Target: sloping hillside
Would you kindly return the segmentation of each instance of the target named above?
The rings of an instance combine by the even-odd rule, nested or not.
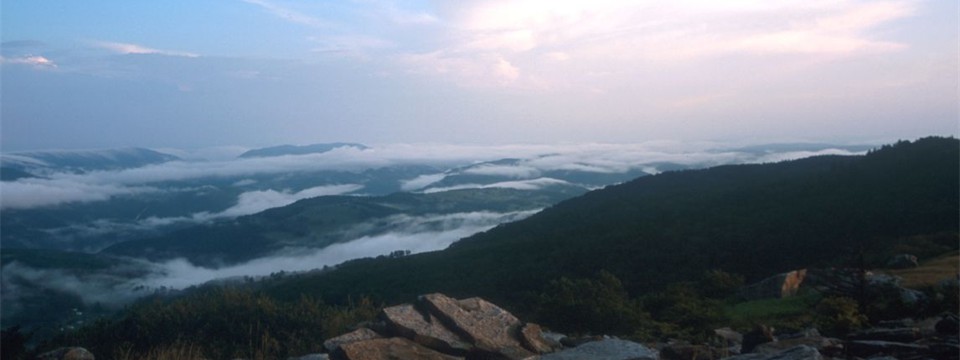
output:
[[[960,144],[956,139],[930,138],[883,147],[863,156],[826,156],[772,164],[725,166],[702,170],[670,172],[595,191],[559,204],[525,220],[501,226],[455,243],[449,250],[395,259],[366,259],[343,264],[337,271],[288,279],[268,286],[270,292],[291,299],[305,292],[338,301],[350,295],[369,294],[388,301],[409,299],[420,293],[443,291],[456,296],[481,296],[508,303],[521,303],[525,293],[539,289],[548,281],[562,276],[577,277],[592,276],[604,268],[623,280],[627,289],[634,293],[656,289],[673,282],[696,277],[713,268],[744,275],[748,281],[796,267],[854,264],[862,251],[868,259],[883,257],[894,245],[911,235],[953,232],[958,230],[958,171]],[[958,244],[939,244],[953,249]]]

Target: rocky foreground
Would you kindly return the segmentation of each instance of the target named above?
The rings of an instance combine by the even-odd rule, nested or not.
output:
[[[728,328],[716,329],[716,342],[712,345],[692,344],[680,341],[648,345],[606,336],[575,338],[543,330],[539,325],[522,321],[509,312],[481,298],[456,299],[437,293],[420,296],[417,302],[384,308],[377,322],[362,324],[354,331],[328,339],[323,344],[327,353],[306,355],[292,360],[371,360],[434,359],[438,360],[471,359],[499,359],[510,360],[531,359],[554,360],[589,359],[608,360],[683,360],[706,359],[755,360],[828,359],[958,359],[960,355],[960,319],[951,314],[918,322],[910,319],[882,322],[878,327],[866,329],[850,334],[843,339],[824,337],[814,328],[801,333],[774,335],[773,330],[762,326],[744,335]],[[94,355],[81,348],[64,348],[41,355],[40,359],[94,360]]]

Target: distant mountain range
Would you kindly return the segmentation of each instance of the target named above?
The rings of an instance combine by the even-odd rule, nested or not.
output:
[[[172,161],[181,160],[176,156],[142,148],[127,148],[123,149],[81,150],[18,152],[3,154],[0,158],[2,165],[3,181],[15,180],[19,178],[41,175],[46,172],[53,171],[85,172],[103,170],[114,170],[134,168]]]
[[[238,156],[241,158],[268,157],[290,155],[296,155],[315,154],[327,152],[342,147],[350,147],[362,150],[369,149],[365,145],[354,143],[323,143],[319,144],[315,144],[298,146],[294,145],[284,145],[255,149],[247,151]]]

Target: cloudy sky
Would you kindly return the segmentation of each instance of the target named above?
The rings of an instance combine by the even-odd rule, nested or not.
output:
[[[883,141],[958,133],[958,9],[957,1],[894,0],[888,1],[602,1],[524,0],[502,1],[345,1],[255,0],[88,1],[4,0],[0,10],[2,33],[0,132],[3,151],[55,148],[256,146],[341,141],[376,144],[418,142],[483,144],[589,142],[629,143],[664,139],[678,141]]]

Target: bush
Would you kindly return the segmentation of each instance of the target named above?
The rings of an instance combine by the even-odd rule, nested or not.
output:
[[[858,308],[858,304],[854,299],[847,297],[828,297],[821,300],[816,309],[816,316],[815,320],[820,330],[825,334],[831,336],[843,336],[866,325],[868,320],[866,316],[860,313]]]
[[[628,296],[620,280],[609,272],[601,271],[595,279],[571,279],[564,277],[551,281],[539,296],[535,316],[542,323],[562,331],[575,332],[586,332],[623,335],[632,333],[649,321],[649,316],[641,310],[637,303]]]

